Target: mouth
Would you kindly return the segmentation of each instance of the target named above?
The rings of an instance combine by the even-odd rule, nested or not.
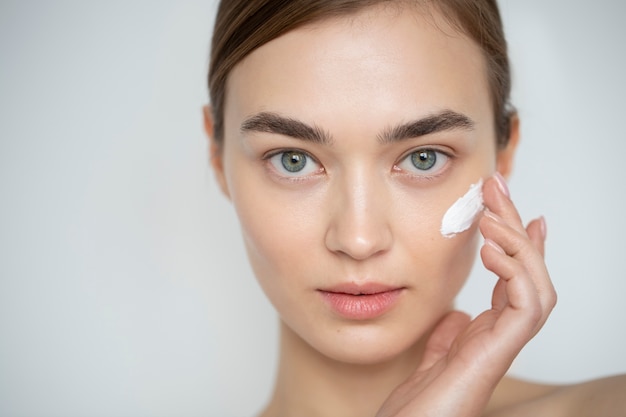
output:
[[[358,284],[352,283],[344,283],[324,289],[319,289],[318,291],[331,311],[343,318],[354,320],[368,320],[377,318],[383,315],[394,307],[399,300],[405,288],[375,283]]]

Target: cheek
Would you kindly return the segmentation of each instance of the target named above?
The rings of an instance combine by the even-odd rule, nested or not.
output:
[[[251,266],[260,285],[272,303],[280,310],[290,297],[306,289],[310,283],[301,281],[313,267],[312,260],[321,256],[318,252],[321,224],[319,204],[314,193],[288,193],[277,191],[258,175],[241,173],[244,174],[231,177],[231,197],[239,218],[242,233]]]
[[[451,236],[444,236],[441,231],[442,221],[446,213],[463,196],[465,204],[481,206],[481,197],[466,199],[482,193],[476,193],[476,188],[472,189],[472,185],[477,184],[481,188],[481,180],[485,180],[491,176],[495,169],[495,148],[492,141],[483,141],[480,146],[479,152],[475,152],[475,156],[467,161],[461,170],[457,171],[449,180],[450,185],[442,188],[424,203],[428,205],[427,211],[431,213],[426,232],[429,237],[429,243],[425,256],[429,259],[437,260],[432,263],[437,269],[437,274],[443,279],[439,282],[433,282],[433,285],[446,285],[451,293],[454,288],[454,296],[462,286],[468,276],[475,261],[479,242],[478,222],[481,216],[482,210],[479,206],[476,210],[468,210],[468,216],[461,216],[469,228]]]
[[[453,307],[457,296],[466,282],[475,261],[478,242],[478,231],[475,227],[452,239],[440,240],[437,251],[431,259],[438,259],[434,265],[432,279],[420,282],[417,291],[427,295],[426,299],[422,308],[431,314],[435,321]]]
[[[443,270],[442,274],[445,284],[450,292],[455,297],[465,282],[470,272],[476,258],[479,234],[477,225],[476,224],[468,230],[452,238],[444,238],[442,246],[444,247],[441,252],[445,254],[443,261],[442,259]]]
[[[225,150],[225,175],[231,199],[239,220],[243,236],[250,251],[271,259],[281,256],[283,261],[289,254],[289,248],[294,246],[298,241],[308,239],[307,234],[312,225],[314,220],[312,204],[313,196],[304,192],[298,193],[288,193],[281,189],[269,179],[265,169],[257,158],[248,155],[234,144],[227,142]]]
[[[422,193],[406,193],[395,198],[403,203],[396,208],[398,214],[395,233],[398,245],[402,248],[403,256],[409,266],[410,274],[414,275],[413,281],[417,292],[425,295],[425,303],[432,305],[436,309],[447,308],[460,290],[469,274],[475,260],[479,234],[476,220],[469,229],[450,238],[443,236],[440,231],[442,219],[449,206],[466,191],[468,186],[460,182],[459,191],[444,188],[440,191],[433,190]],[[481,174],[476,173],[476,178]]]
[[[410,258],[411,288],[411,301],[401,315],[408,321],[401,327],[415,329],[420,333],[424,332],[433,325],[450,309],[454,307],[455,300],[465,283],[473,266],[475,260],[479,234],[477,225],[451,239],[442,237],[435,221],[434,225],[429,226],[430,235],[428,239],[413,239],[411,247],[407,250],[407,254]]]

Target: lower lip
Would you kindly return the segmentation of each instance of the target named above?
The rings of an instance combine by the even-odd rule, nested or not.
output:
[[[403,289],[399,289],[372,294],[354,295],[351,294],[320,291],[324,299],[334,312],[345,318],[357,320],[364,320],[377,318],[391,309],[397,301]]]

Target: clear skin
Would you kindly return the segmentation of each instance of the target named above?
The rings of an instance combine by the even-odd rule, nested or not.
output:
[[[509,174],[518,137],[518,122],[514,119],[511,139],[506,149],[497,149],[485,63],[479,47],[447,25],[435,12],[427,17],[415,11],[376,7],[347,18],[338,18],[295,30],[257,49],[236,66],[229,76],[225,115],[225,139],[222,146],[211,141],[212,163],[220,186],[237,211],[250,261],[259,283],[277,311],[281,321],[281,356],[275,391],[262,416],[423,416],[534,415],[537,411],[563,412],[573,399],[564,388],[528,384],[503,377],[514,358],[543,325],[557,299],[543,260],[545,222],[541,218],[524,227],[511,200],[502,177]],[[373,282],[403,289],[395,305],[381,316],[368,320],[351,320],[335,313],[323,300],[319,291],[340,284]],[[472,321],[464,314],[453,311],[453,301],[470,272],[481,232],[486,240],[480,251],[482,263],[497,276],[492,308]],[[444,238],[439,231],[444,212],[480,178],[486,179],[483,191],[487,212],[476,225],[453,238]],[[391,128],[446,111],[465,116],[472,124],[424,135],[383,142],[378,138]],[[264,112],[295,120],[325,132],[330,138],[325,144],[257,128],[241,129],[247,120]],[[413,164],[410,156],[417,151],[437,156],[437,162],[426,170]],[[284,167],[282,158],[289,150],[305,161],[292,173]],[[205,115],[206,132],[212,137],[212,117],[207,107]]]

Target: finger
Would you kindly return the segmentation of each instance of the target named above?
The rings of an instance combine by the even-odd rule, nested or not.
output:
[[[498,252],[489,245],[485,245],[481,250],[481,256],[486,268],[497,274],[500,278],[494,289],[492,297],[492,310],[498,312],[499,316],[494,326],[494,330],[499,337],[511,343],[510,348],[514,351],[522,346],[533,336],[547,318],[547,312],[545,312],[538,295],[535,285],[519,262],[510,257]]]
[[[497,275],[500,279],[502,287],[506,282],[516,279],[519,281],[530,281],[524,284],[524,292],[528,292],[530,296],[536,296],[536,291],[535,286],[529,276],[528,270],[525,268],[524,264],[509,256],[492,241],[487,239],[485,244],[481,249],[480,254],[485,268]],[[508,304],[510,304],[515,308],[523,308],[527,303],[516,303],[517,298],[510,299],[508,287],[505,294],[508,299]],[[499,291],[498,298],[503,298],[502,288],[498,288]]]
[[[492,296],[492,309],[500,312],[501,316],[497,323],[498,331],[505,333],[510,337],[521,336],[520,342],[524,343],[538,331],[545,322],[554,305],[553,297],[549,294],[554,291],[550,282],[542,288],[538,286],[523,263],[509,256],[492,241],[487,240],[481,251],[481,257],[486,268],[500,277]]]
[[[532,244],[525,230],[521,232],[515,227],[514,227],[499,215],[489,210],[485,210],[484,214],[479,223],[479,227],[483,235],[505,251],[505,253],[513,257],[523,256],[537,251]]]
[[[422,360],[417,371],[423,371],[430,368],[441,359],[447,355],[454,340],[467,326],[471,320],[468,314],[458,311],[452,311],[445,316],[437,325],[430,336],[427,342]]]
[[[530,222],[526,228],[527,233],[531,241],[542,257],[545,257],[545,249],[546,229],[546,225],[545,220],[542,216],[538,219],[536,219]]]
[[[502,249],[507,254],[523,265],[529,277],[533,282],[543,307],[548,311],[552,309],[556,301],[556,294],[543,258],[543,235],[541,221],[530,222],[529,228],[531,236],[527,237],[521,235],[515,230],[504,222],[500,217],[490,212],[486,212],[479,224],[480,229],[487,241],[492,243],[494,247]],[[488,268],[502,278],[511,279],[511,275],[507,277],[499,274],[512,274],[515,270],[504,268],[504,261],[496,261],[502,264],[499,268],[494,257],[488,257],[483,260]]]
[[[510,197],[509,191],[505,181],[497,172],[493,177],[485,181],[483,188],[483,200],[486,208],[497,215],[522,235],[526,234],[521,218]]]
[[[506,281],[502,279],[498,279],[496,284],[492,293],[492,298],[491,302],[492,304],[492,308],[497,311],[501,311],[505,308],[509,301],[506,292]]]

